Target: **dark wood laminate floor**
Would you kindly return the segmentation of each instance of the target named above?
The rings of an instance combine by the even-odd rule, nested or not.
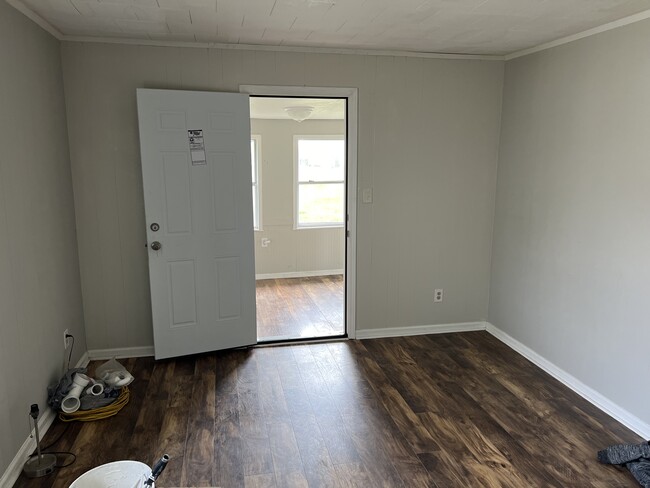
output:
[[[73,424],[53,449],[74,451],[78,457],[75,464],[41,480],[19,479],[15,487],[65,487],[83,472],[95,465],[126,458],[152,463],[164,451],[172,458],[157,486],[284,487],[608,487],[633,487],[637,484],[625,470],[599,464],[595,458],[596,450],[609,444],[642,440],[483,331],[469,333],[261,348],[244,351],[231,351],[157,362],[150,358],[124,361],[137,379],[132,386],[132,401],[116,418],[88,424]],[[45,444],[60,433],[62,424],[55,424],[46,437]]]
[[[256,290],[258,340],[263,341],[281,340],[301,338],[318,338],[344,335],[344,279],[342,275],[298,278],[258,280]]]

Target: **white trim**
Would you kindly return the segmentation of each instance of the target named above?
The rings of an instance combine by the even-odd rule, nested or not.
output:
[[[321,276],[340,275],[344,274],[344,269],[335,269],[331,270],[326,270],[304,271],[288,272],[270,273],[266,273],[256,274],[256,280],[272,279],[281,278],[295,278],[310,277]]]
[[[573,35],[568,36],[552,41],[530,48],[515,52],[504,56],[504,59],[507,61],[531,54],[556,47],[611,30],[638,22],[650,18],[650,9],[645,11],[619,19],[584,31]]]
[[[539,354],[490,323],[486,323],[486,331],[492,335],[536,365],[595,406],[645,439],[650,439],[650,425],[643,421],[582,382],[557,366]]]
[[[117,44],[137,45],[142,46],[187,48],[260,51],[304,53],[351,55],[404,57],[415,58],[458,60],[504,61],[506,56],[500,55],[486,55],[470,54],[423,52],[411,51],[344,48],[313,47],[303,46],[289,46],[246,44],[235,44],[212,42],[157,41],[151,40],[124,38],[71,36],[63,35],[60,40],[70,42]]]
[[[59,41],[64,40],[65,36],[56,28],[50,23],[38,14],[25,5],[21,0],[6,0],[8,4],[13,7],[54,37]]]
[[[262,139],[260,134],[251,134],[250,138],[255,141],[256,157],[255,165],[256,173],[256,181],[255,185],[256,193],[256,204],[257,220],[258,228],[254,227],[254,231],[263,231],[262,218],[262,208],[261,201],[262,197],[261,176],[261,169]]]
[[[367,339],[410,336],[436,334],[465,332],[476,331],[481,331],[485,330],[486,326],[485,322],[468,322],[464,323],[410,326],[376,329],[364,329],[356,331],[356,339]]]
[[[34,434],[34,429],[32,429],[29,435],[12,460],[0,478],[0,488],[11,488],[15,483],[21,474],[24,464],[31,454],[36,448],[36,440],[32,437]],[[39,416],[38,422],[39,430],[39,435],[42,440],[56,418],[56,412],[49,407],[46,406],[43,414]],[[89,362],[88,352],[85,352],[76,363],[75,368],[85,368]]]
[[[357,217],[357,181],[358,115],[358,89],[351,87],[319,87],[297,86],[251,85],[240,85],[239,89],[241,93],[260,96],[285,96],[317,98],[322,97],[347,98],[347,115],[346,119],[347,131],[347,206],[348,218],[347,229],[349,233],[346,244],[346,329],[349,338],[354,340],[356,332],[356,263],[357,249],[356,245]]]
[[[86,351],[81,357],[77,363],[75,367],[76,368],[85,368],[89,365],[90,359],[88,351]]]
[[[347,211],[346,236],[346,331],[349,339],[356,339],[356,296],[357,288],[356,281],[357,251],[357,208],[358,202],[357,198],[358,158],[358,88],[348,89],[347,101],[346,132],[347,150],[347,165],[346,184],[347,198],[346,207]]]
[[[90,360],[101,360],[110,359],[114,357],[118,358],[133,358],[154,356],[154,345],[149,346],[131,347],[107,349],[99,349],[89,350],[88,353]]]

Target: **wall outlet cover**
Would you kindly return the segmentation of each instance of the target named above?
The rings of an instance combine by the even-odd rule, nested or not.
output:
[[[441,302],[443,301],[444,291],[443,289],[435,289],[434,292],[434,302]]]

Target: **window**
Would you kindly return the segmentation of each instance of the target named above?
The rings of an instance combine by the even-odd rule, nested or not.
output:
[[[342,226],[344,224],[345,200],[346,145],[344,136],[294,136],[294,150],[296,189],[295,222],[297,228]]]
[[[261,137],[258,135],[251,135],[251,154],[252,176],[252,187],[253,209],[253,220],[254,230],[260,230],[260,202],[259,167],[259,158],[261,142]]]

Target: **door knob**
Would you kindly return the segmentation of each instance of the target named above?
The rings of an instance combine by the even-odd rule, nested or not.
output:
[[[151,249],[155,251],[157,251],[161,249],[162,247],[161,243],[157,241],[155,241],[151,243]]]

